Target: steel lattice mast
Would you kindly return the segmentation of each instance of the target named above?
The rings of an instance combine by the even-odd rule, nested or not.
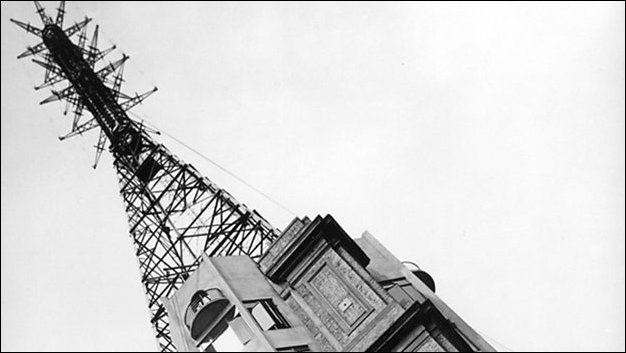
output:
[[[182,283],[198,265],[204,252],[211,256],[245,254],[257,260],[268,245],[278,236],[278,231],[254,210],[250,210],[197,171],[194,167],[181,161],[165,147],[154,140],[153,135],[140,123],[129,118],[127,111],[156,91],[156,87],[143,94],[130,96],[121,92],[124,64],[129,57],[124,54],[120,60],[102,65],[101,60],[116,47],[97,49],[98,33],[97,25],[88,46],[86,28],[91,19],[87,18],[64,29],[65,2],[61,1],[54,19],[48,16],[39,2],[35,1],[37,12],[44,25],[43,29],[15,20],[11,20],[26,31],[41,38],[42,42],[26,50],[18,58],[34,56],[33,61],[46,69],[44,82],[35,89],[68,83],[62,90],[53,90],[50,97],[41,102],[66,101],[65,114],[71,109],[73,113],[71,132],[60,139],[82,134],[93,129],[100,129],[100,136],[96,145],[96,164],[107,143],[113,156],[130,228],[130,235],[133,240],[151,315],[151,322],[161,349],[166,352],[174,350],[169,333],[167,316],[159,298],[167,296]],[[79,33],[76,45],[68,38]],[[92,115],[87,119],[83,113],[85,109]]]

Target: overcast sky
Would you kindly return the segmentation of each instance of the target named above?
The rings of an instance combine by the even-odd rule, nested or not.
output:
[[[68,2],[66,24],[88,15],[101,25],[101,46],[119,45],[110,60],[129,54],[125,87],[130,94],[157,85],[161,90],[134,111],[140,116],[182,140],[286,205],[298,215],[332,214],[354,238],[367,229],[400,259],[416,262],[436,279],[438,294],[475,329],[512,350],[624,350],[624,73],[624,3],[268,3]],[[2,2],[1,21],[1,302],[1,350],[155,350],[155,343],[111,158],[105,155],[97,170],[91,170],[96,135],[91,134],[62,143],[56,137],[70,130],[70,119],[62,116],[63,104],[38,105],[49,93],[32,89],[43,80],[43,70],[28,60],[16,60],[16,56],[38,40],[9,22],[10,17],[41,25],[31,2]],[[165,136],[159,141],[281,229],[293,217]],[[57,2],[43,2],[51,15]]]

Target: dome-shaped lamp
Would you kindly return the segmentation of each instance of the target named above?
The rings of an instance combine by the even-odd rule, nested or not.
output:
[[[185,323],[189,330],[193,339],[198,340],[206,330],[210,328],[209,339],[218,337],[227,327],[227,321],[231,319],[234,313],[234,305],[232,308],[229,301],[223,295],[219,289],[214,288],[206,290],[198,290],[192,297],[190,303],[185,312]],[[228,309],[228,313],[224,312]]]
[[[406,267],[410,269],[413,274],[417,277],[433,292],[435,292],[436,287],[435,286],[435,282],[433,278],[426,272],[420,269],[420,267],[416,264],[412,262],[408,261],[403,261],[405,262],[402,262]]]

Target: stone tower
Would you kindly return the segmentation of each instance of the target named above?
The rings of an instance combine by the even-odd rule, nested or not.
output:
[[[307,218],[293,220],[257,263],[247,256],[204,257],[199,267],[169,299],[162,299],[170,320],[172,341],[178,351],[218,351],[222,350],[295,352],[316,351],[495,351],[490,345],[434,294],[435,286],[431,276],[415,267],[411,268],[397,259],[370,234],[366,232],[358,239],[350,238],[331,216],[317,217],[312,221]]]

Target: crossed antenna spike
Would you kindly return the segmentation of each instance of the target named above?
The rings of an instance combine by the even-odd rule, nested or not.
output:
[[[120,106],[122,110],[127,111],[143,101],[157,91],[156,87],[141,94],[136,93],[132,96],[121,92],[121,86],[124,81],[123,76],[124,66],[129,57],[124,53],[120,59],[113,62],[109,62],[98,70],[94,67],[116,48],[115,44],[105,49],[98,49],[99,28],[97,24],[88,45],[87,26],[93,19],[86,17],[63,30],[65,12],[65,1],[60,1],[55,18],[48,16],[39,1],[34,1],[36,12],[44,26],[56,26],[62,29],[68,38],[79,32],[77,45],[84,59],[106,86],[110,88],[111,93]],[[44,82],[35,87],[35,91],[67,82],[67,86],[59,90],[52,89],[50,96],[40,102],[41,105],[57,101],[65,101],[66,105],[63,112],[64,116],[71,110],[73,115],[71,131],[58,139],[64,140],[100,127],[95,118],[83,119],[85,105],[80,96],[69,81],[61,68],[56,64],[43,41],[33,46],[28,46],[24,52],[18,55],[18,59],[34,56],[32,61],[45,69]],[[29,33],[42,38],[43,29],[14,19],[9,19],[15,24]],[[107,142],[107,137],[101,128],[96,147],[95,169]]]

